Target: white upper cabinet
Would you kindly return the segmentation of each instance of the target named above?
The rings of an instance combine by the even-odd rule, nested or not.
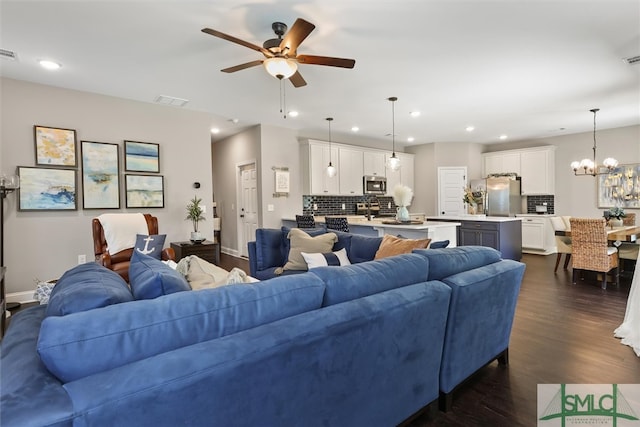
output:
[[[366,149],[363,153],[363,175],[379,176],[383,177],[386,176],[385,163],[385,153],[381,151],[366,151]]]
[[[485,177],[490,174],[497,173],[515,173],[519,175],[521,174],[521,161],[520,152],[512,151],[495,152],[483,154],[483,174]]]
[[[339,181],[339,194],[344,195],[350,195],[354,196],[363,194],[363,150],[354,148],[340,146],[339,149],[339,158],[340,160],[338,169]]]
[[[303,185],[307,194],[320,195],[339,195],[339,176],[329,177],[326,172],[330,160],[337,170],[339,170],[339,149],[333,145],[330,150],[329,144],[321,142],[310,142],[302,146],[302,158],[304,169],[308,170],[308,174],[303,177]]]
[[[525,150],[521,152],[521,175],[522,179],[521,186],[521,193],[524,195],[552,195],[555,191],[555,146],[550,146],[537,149]]]

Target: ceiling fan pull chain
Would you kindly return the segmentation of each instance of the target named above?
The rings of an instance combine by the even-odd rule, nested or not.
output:
[[[284,119],[288,118],[287,117],[286,100],[286,85],[284,85],[283,80],[282,78],[280,81],[283,95],[283,103],[284,115]]]

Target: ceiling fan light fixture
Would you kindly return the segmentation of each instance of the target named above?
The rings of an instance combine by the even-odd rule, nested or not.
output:
[[[287,79],[296,73],[298,67],[297,62],[291,59],[280,57],[274,57],[272,58],[268,58],[263,61],[263,64],[267,72],[274,77],[280,79]]]

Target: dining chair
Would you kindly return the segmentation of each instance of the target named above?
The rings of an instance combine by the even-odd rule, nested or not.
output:
[[[346,217],[325,217],[325,224],[327,229],[331,229],[344,232],[349,232],[349,227],[348,222]]]
[[[572,250],[572,241],[571,237],[567,236],[561,236],[555,235],[556,246],[557,252],[557,256],[555,265],[554,269],[554,273],[556,273],[559,264],[563,253],[564,255],[565,253],[564,270],[567,270],[571,258]],[[551,217],[551,223],[554,231],[566,231],[567,227],[565,222],[562,217],[559,216],[555,217]]]
[[[602,289],[606,289],[607,283],[607,273],[611,272],[614,276],[616,285],[619,286],[619,271],[618,267],[619,261],[617,248],[608,245],[606,226],[606,220],[603,218],[570,218],[572,241],[573,284],[577,283],[578,274],[586,270],[602,273]]]
[[[636,224],[636,214],[634,213],[627,213],[625,217],[623,218],[622,218],[624,227],[625,226],[635,226]]]
[[[621,260],[621,271],[627,271],[631,269],[626,268],[627,261],[636,261],[637,263],[639,253],[640,245],[636,242],[622,242],[618,248],[619,259]],[[636,226],[636,213],[627,213],[623,220],[623,226]]]
[[[315,220],[313,215],[296,215],[296,219],[297,227],[300,228],[315,228]]]

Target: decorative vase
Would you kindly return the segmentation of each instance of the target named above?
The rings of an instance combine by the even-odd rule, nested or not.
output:
[[[616,218],[612,218],[609,220],[609,224],[611,228],[620,227],[624,226],[623,225],[623,220],[621,219]]]
[[[201,233],[199,232],[191,232],[191,236],[190,238],[191,242],[196,243],[200,243],[205,240]]]
[[[410,218],[409,213],[406,207],[407,206],[400,206],[397,208],[397,212],[396,219],[401,222],[406,222],[410,221]]]
[[[468,210],[468,214],[473,215],[475,215],[477,212],[477,205],[475,204],[469,204],[467,210]]]

